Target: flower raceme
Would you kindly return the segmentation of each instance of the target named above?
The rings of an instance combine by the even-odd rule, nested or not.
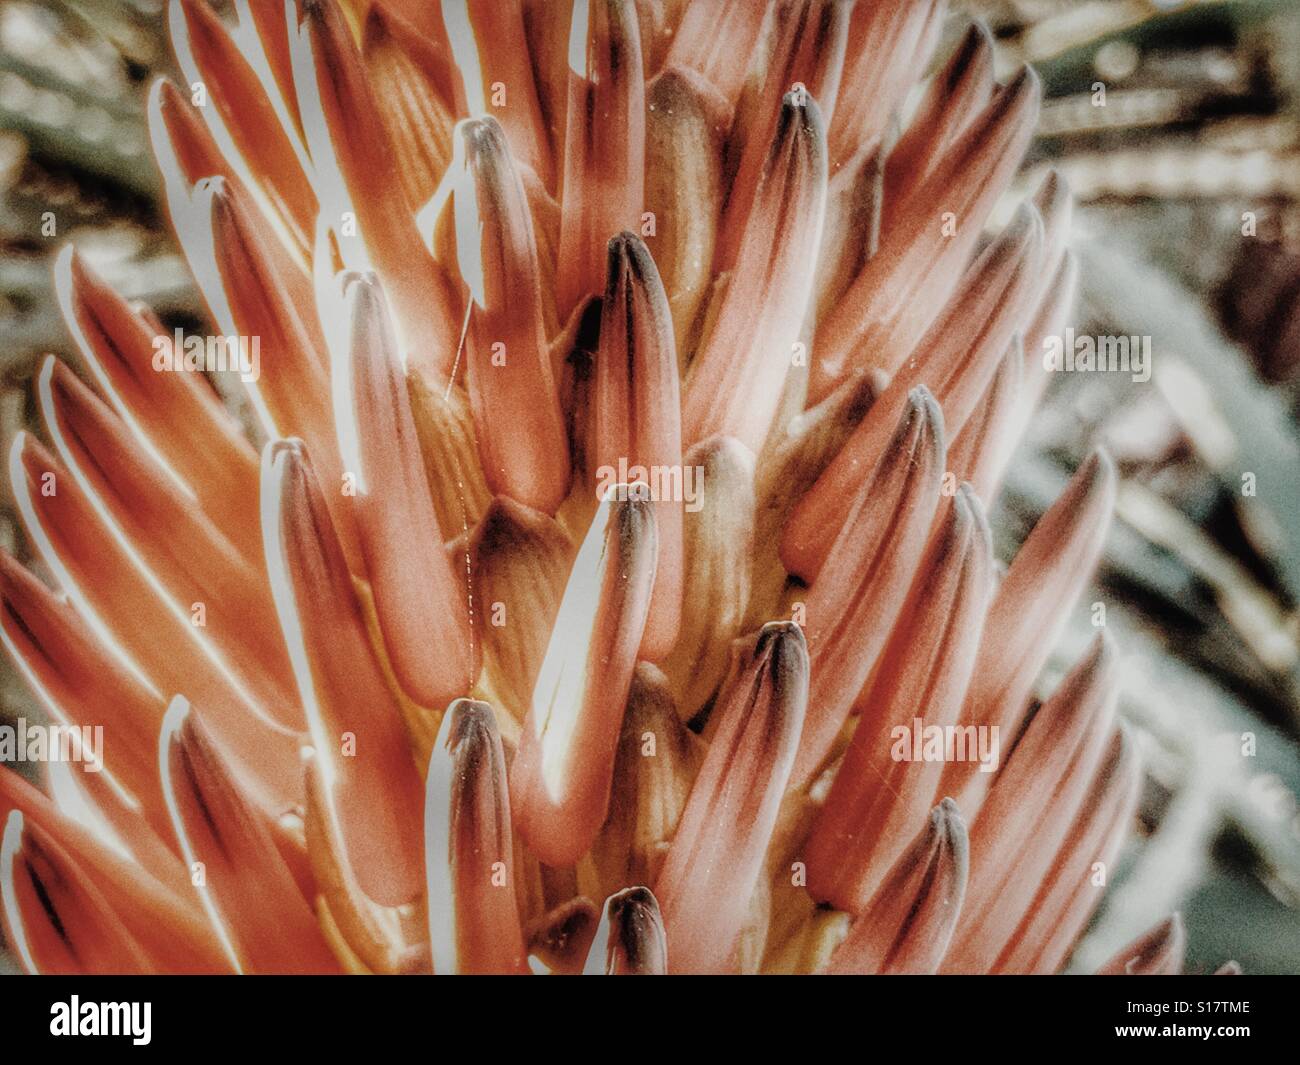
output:
[[[71,247],[56,258],[56,291],[83,373],[49,357],[33,383],[45,433],[14,439],[8,469],[28,540],[52,588],[8,555],[0,557],[0,638],[55,722],[105,728],[102,774],[51,765],[45,792],[0,771],[0,897],[7,943],[31,972],[1050,972],[1061,968],[1100,897],[1092,871],[1113,860],[1132,817],[1139,776],[1132,743],[1115,719],[1115,654],[1103,637],[1041,705],[1037,674],[1103,547],[1116,480],[1104,454],[1089,458],[998,580],[984,509],[1045,382],[1033,351],[1066,323],[1074,284],[1067,189],[1051,175],[1001,232],[982,235],[1032,136],[1040,90],[1030,69],[996,84],[989,35],[973,26],[913,98],[941,38],[943,2],[579,0],[296,0],[237,0],[228,24],[200,0],[174,0],[168,22],[188,93],[160,80],[147,107],[169,218],[219,336],[257,339],[261,372],[228,379],[248,418],[239,422],[201,373],[153,371],[160,321],[113,292]],[[893,729],[910,726],[1002,734],[1000,760],[894,759]],[[1183,941],[1175,923],[1112,964],[1121,970],[1177,969]],[[608,479],[627,470],[692,471],[692,498]]]

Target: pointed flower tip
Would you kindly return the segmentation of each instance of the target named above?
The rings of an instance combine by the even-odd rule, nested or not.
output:
[[[651,275],[657,276],[658,272],[648,248],[640,237],[629,231],[624,230],[608,240],[607,247],[607,272],[606,299],[610,298],[629,276],[641,281]]]
[[[1043,177],[1033,197],[1034,204],[1044,216],[1070,202],[1072,194],[1067,177],[1057,167],[1050,167]]]
[[[483,744],[491,744],[493,738],[499,735],[495,712],[490,703],[470,698],[458,698],[448,706],[440,725],[435,750],[444,750],[454,755],[463,750],[477,749]]]
[[[506,781],[505,758],[492,707],[483,701],[460,697],[447,706],[429,761],[424,808],[425,853],[430,942],[435,973],[507,973],[524,971],[525,949],[513,887],[513,841]]]
[[[955,527],[959,535],[964,539],[968,531],[991,545],[992,533],[988,522],[986,509],[974,486],[964,480],[959,486],[954,497]]]
[[[797,123],[807,135],[819,139],[824,139],[824,122],[820,107],[814,97],[802,82],[795,82],[782,97],[782,109],[783,113],[779,129],[783,132]]]
[[[1042,89],[1041,78],[1031,65],[1025,64],[1003,88],[1003,95],[1009,105],[1020,105],[1031,104],[1036,107],[1041,97]]]
[[[950,797],[945,796],[934,809],[931,816],[935,823],[937,824],[940,818],[946,820],[954,817],[960,818],[960,812],[956,801]]]
[[[896,861],[866,907],[856,916],[848,935],[829,960],[826,972],[841,974],[923,974],[935,972],[946,953],[963,908],[969,875],[969,841],[965,822],[952,798],[944,798],[931,811],[926,825]]]
[[[918,418],[923,419],[942,433],[943,425],[943,415],[940,405],[928,386],[922,384],[910,389],[907,398],[907,412],[904,419],[908,423]]]
[[[160,731],[160,740],[161,756],[165,758],[168,745],[176,740],[177,735],[184,727],[189,717],[191,710],[191,704],[184,695],[177,694],[172,697],[166,709]]]
[[[780,702],[784,702],[786,697],[806,691],[809,677],[809,661],[807,643],[802,628],[794,621],[775,621],[766,623],[760,631],[754,654],[754,661],[766,664],[766,671],[771,678],[774,692]]]
[[[1098,975],[1175,975],[1182,972],[1186,947],[1186,930],[1181,912],[1176,911],[1127,946],[1098,971]]]
[[[942,847],[951,852],[960,863],[966,864],[969,844],[967,826],[956,801],[950,797],[944,797],[931,811],[929,821],[931,837]]]
[[[635,886],[621,890],[607,898],[602,925],[593,942],[585,970],[586,974],[627,975],[663,975],[667,973],[667,945],[659,904],[653,892],[645,886]]]
[[[977,49],[981,50],[988,49],[991,58],[992,51],[995,41],[993,34],[985,20],[981,17],[975,17],[971,22],[962,40],[959,50],[964,51]]]
[[[902,415],[887,450],[886,455],[908,454],[918,459],[924,456],[930,466],[941,466],[946,449],[944,418],[942,410],[937,400],[926,386],[920,385],[909,391]]]

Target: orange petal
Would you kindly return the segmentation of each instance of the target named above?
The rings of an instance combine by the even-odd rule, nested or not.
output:
[[[281,0],[234,0],[240,23],[240,29],[251,28],[260,46],[270,78],[265,84],[268,94],[273,85],[287,112],[295,133],[302,139],[302,126],[294,85],[289,40],[289,21],[285,3]]]
[[[933,397],[923,387],[912,391],[892,439],[882,451],[879,464],[858,486],[851,501],[851,513],[806,598],[805,609],[813,675],[813,688],[794,776],[795,783],[805,784],[827,757],[888,636],[890,628],[905,599],[939,500],[945,453],[943,417]]]
[[[943,409],[949,434],[956,436],[983,394],[1024,315],[1040,256],[1042,229],[1035,210],[1027,204],[969,268],[956,295],[917,347],[917,352],[899,371],[827,469],[796,507],[782,535],[781,558],[790,571],[811,582],[818,572],[862,476],[872,467],[891,435],[911,390],[921,383],[931,389]]]
[[[28,685],[59,718],[77,725],[106,725],[111,745],[104,752],[105,767],[123,786],[153,812],[161,812],[161,801],[152,749],[163,705],[119,660],[106,653],[74,611],[4,551],[0,554],[0,639]],[[165,819],[154,819],[158,828],[165,828]]]
[[[379,905],[396,906],[418,897],[424,885],[417,844],[422,789],[399,708],[386,686],[368,636],[364,615],[310,462],[296,441],[276,441],[264,450],[261,497],[265,548],[277,610],[306,715],[323,794],[345,850],[345,857],[364,893]]]
[[[1020,549],[1001,584],[990,609],[963,716],[963,724],[997,725],[1009,741],[1019,733],[1032,691],[1077,598],[1090,579],[1105,542],[1114,505],[1116,476],[1113,464],[1105,453],[1097,450],[1082,464],[1061,496],[1043,516]],[[974,811],[989,780],[974,766],[955,762],[946,768],[940,788]]]
[[[918,576],[875,670],[853,739],[806,846],[807,887],[816,899],[857,914],[872,898],[883,876],[910,842],[914,829],[931,807],[943,766],[942,761],[911,762],[912,732],[933,728],[944,729],[956,723],[974,661],[992,588],[993,565],[990,533],[978,497],[964,484],[918,571]],[[906,757],[896,757],[898,728],[904,731]]]
[[[423,245],[401,183],[393,180],[397,159],[375,101],[370,81],[343,15],[334,0],[297,0],[294,70],[308,144],[315,168],[322,223],[338,235],[345,265],[365,266],[368,259],[381,278],[394,312],[400,349],[406,358],[446,376],[454,362],[459,325],[455,299],[446,277]],[[353,216],[357,237],[347,235],[351,227],[345,215]]]
[[[221,21],[204,0],[177,0],[169,7],[171,38],[186,81],[201,83],[213,106],[202,110],[219,139],[228,138],[236,169],[247,170],[242,176],[253,181],[275,211],[287,224],[294,243],[304,260],[311,248],[318,203],[302,166],[295,136],[286,130],[263,85]]]
[[[783,96],[798,84],[817,102],[824,130],[833,128],[833,118],[846,49],[851,6],[831,0],[795,0],[771,6],[768,33],[770,50],[760,89],[742,102],[734,136],[743,140],[739,147],[740,158],[732,180],[714,268],[717,273],[733,267],[777,128],[781,121]]]
[[[982,22],[976,22],[971,25],[941,70],[933,76],[910,124],[890,153],[886,165],[886,228],[891,227],[908,198],[925,180],[963,131],[987,105],[995,89],[993,38]]]
[[[205,718],[238,762],[245,782],[268,811],[277,811],[296,805],[302,793],[297,770],[297,734],[269,716],[254,694],[248,691],[201,628],[193,624],[189,603],[179,602],[168,592],[104,510],[80,487],[77,479],[25,432],[17,434],[10,452],[10,480],[22,519],[42,558],[96,638],[160,704],[169,692],[184,692],[203,706]]]
[[[825,320],[866,264],[878,251],[885,198],[884,181],[887,143],[877,141],[864,146],[854,157],[831,174],[828,186],[826,216],[815,285],[815,300],[812,319],[813,323]]]
[[[300,728],[302,719],[294,695],[287,657],[279,641],[266,641],[265,632],[274,631],[274,615],[260,560],[243,559],[156,463],[137,445],[126,426],[64,365],[49,355],[37,375],[37,396],[48,432],[62,458],[86,492],[102,505],[150,572],[189,615],[190,624],[218,658],[277,720],[292,728]]]
[[[346,344],[338,344],[332,375],[335,392],[335,420],[344,463],[355,478],[354,515],[377,618],[395,674],[406,693],[425,707],[438,707],[470,691],[477,673],[477,650],[471,634],[467,599],[442,543],[445,538],[438,525],[383,292],[372,275],[345,275],[342,282],[343,318],[351,324]]]
[[[853,923],[847,937],[830,958],[824,971],[833,975],[908,974],[932,974],[938,970],[963,909],[969,865],[969,847],[966,827],[955,803],[946,797],[931,812],[929,821],[910,848],[901,855],[881,885],[880,890]]]
[[[461,274],[469,287],[468,384],[482,464],[490,488],[535,509],[553,514],[567,494],[571,475],[566,432],[546,339],[537,246],[525,192],[499,124],[491,117],[464,121],[457,126],[451,177],[455,183],[456,250]]]
[[[395,905],[385,905],[367,893],[358,878],[357,853],[349,843],[353,828],[359,827],[361,812],[354,806],[341,809],[331,779],[335,775],[313,747],[304,748],[307,800],[302,823],[316,895],[316,908],[322,929],[334,950],[349,972],[386,974],[431,973],[427,935],[428,927],[421,904],[422,894]],[[348,829],[341,818],[352,821]]]
[[[72,762],[62,759],[49,761],[45,768],[45,786],[59,810],[117,851],[132,858],[146,874],[172,890],[188,895],[189,874],[181,860],[179,847],[174,839],[159,785],[155,785],[148,804],[126,792],[108,765],[110,755],[118,748],[120,737],[111,721],[103,726],[102,771],[74,771]],[[81,725],[84,750],[85,728],[91,727],[91,750],[94,746],[94,726]],[[56,712],[52,716],[60,725],[68,721]],[[156,758],[153,773],[157,777]]]
[[[521,3],[517,0],[467,0],[468,16],[462,34],[452,34],[452,47],[460,67],[469,114],[475,117],[484,115],[490,105],[500,118],[513,152],[523,164],[532,169],[546,188],[554,188],[555,174],[547,128],[543,119],[531,62]]]
[[[653,500],[658,548],[654,592],[639,657],[661,662],[674,647],[679,629],[683,591],[683,479],[678,372],[672,322],[667,299],[653,260],[643,241],[628,232],[609,241],[609,266],[601,318],[600,345],[596,356],[594,473],[599,487],[622,481],[646,481],[659,488]]]
[[[747,70],[746,63],[738,60],[753,54],[765,22],[765,5],[748,0],[716,0],[708,3],[687,4],[664,65],[698,73],[723,101],[728,112],[735,107],[743,88]],[[724,130],[731,125],[729,112],[721,126]]]
[[[1089,799],[1078,814],[1045,881],[1039,889],[1031,909],[995,963],[994,972],[1051,974],[1058,971],[1081,936],[1103,895],[1104,885],[1095,881],[1098,865],[1104,870],[1112,869],[1132,823],[1141,783],[1139,762],[1132,737],[1121,727],[1112,739],[1106,758],[1088,788]]]
[[[396,172],[405,189],[407,202],[414,208],[422,207],[434,194],[452,157],[452,132],[455,125],[454,94],[444,88],[456,74],[449,57],[434,40],[430,40],[380,2],[371,4],[362,29],[361,53],[397,160]]]
[[[841,106],[831,133],[831,156],[838,161],[849,158],[863,145],[883,134],[914,82],[924,72],[942,27],[947,5],[946,0],[914,0],[908,3],[858,3],[854,7],[849,29],[849,41],[840,92]]]
[[[439,974],[506,974],[528,972],[514,889],[512,835],[505,758],[493,711],[489,704],[460,698],[446,709],[431,756],[426,781],[424,820],[426,877],[433,970]]]
[[[619,232],[640,230],[644,188],[645,100],[639,24],[632,0],[575,0],[570,30],[567,123],[562,179],[561,224],[556,294],[558,316],[564,321],[582,300],[603,290],[606,243]]]
[[[801,630],[791,622],[774,622],[764,626],[751,656],[728,689],[720,694],[713,713],[719,722],[655,887],[671,952],[670,971],[696,973],[733,971],[736,950],[790,774],[809,700],[809,658]]]
[[[1090,801],[1089,786],[1109,744],[1117,692],[1115,655],[1104,634],[1031,720],[1023,736],[1016,742],[1013,730],[1001,730],[994,740],[1001,750],[1015,746],[980,807],[972,831],[972,863],[967,915],[944,962],[946,971],[981,974],[990,971],[1033,903],[1034,897],[1050,871],[1082,805]],[[986,778],[994,775],[977,761],[972,769]]]
[[[76,866],[116,916],[116,923],[138,944],[154,971],[174,974],[229,972],[229,966],[199,907],[140,869],[137,865],[97,839],[91,832],[64,814],[47,798],[7,768],[0,768],[0,817],[8,818],[12,811],[20,811],[29,832],[34,825],[62,848],[64,855],[75,856]]]
[[[1122,950],[1110,961],[1099,969],[1097,975],[1177,975],[1182,973],[1186,948],[1186,930],[1180,913],[1175,912]]]
[[[760,451],[778,409],[812,293],[814,270],[823,228],[827,187],[827,163],[824,131],[818,105],[800,86],[785,94],[773,136],[767,148],[759,181],[739,244],[735,264],[712,323],[693,362],[685,391],[682,425],[683,443],[687,447],[715,435],[734,436],[756,454]]]
[[[0,852],[0,912],[3,916],[6,939],[25,969],[32,974],[55,975],[136,975],[157,972],[139,943],[124,929],[109,903],[66,851],[37,824],[26,822],[20,810],[11,810],[6,818]]]
[[[170,814],[189,869],[202,869],[202,881],[195,884],[199,898],[235,970],[242,973],[337,973],[340,967],[325,942],[313,912],[280,855],[263,813],[253,808],[241,794],[211,733],[190,710],[189,703],[180,695],[173,700],[162,726],[157,759]]]
[[[161,373],[154,371],[155,331],[151,324],[103,282],[69,244],[57,256],[54,271],[55,288],[67,327],[100,392],[128,425],[136,440],[183,489],[193,494],[209,519],[216,523],[248,559],[261,556],[257,525],[246,504],[257,488],[256,454],[204,376],[196,373]],[[203,439],[204,447],[175,447],[177,439]]]
[[[259,228],[259,220],[238,186],[218,180],[200,182],[194,191],[195,225],[210,225],[213,270],[195,260],[204,255],[206,240],[196,237],[192,250],[188,228],[178,224],[178,233],[215,321],[229,333],[258,340],[259,376],[246,386],[271,435],[300,435],[325,459],[335,454],[330,414],[326,340],[314,315],[315,297],[308,279]]]
[[[242,186],[243,180],[219,148],[211,131],[197,112],[197,107],[169,81],[160,77],[152,83],[148,100],[148,117],[151,146],[163,180],[170,214],[174,225],[181,220],[172,201],[179,193],[188,193],[193,186],[205,178],[219,177],[228,182]]]
[[[573,565],[534,692],[518,752],[511,767],[511,799],[518,830],[538,857],[548,865],[571,865],[587,851],[605,819],[620,726],[649,609],[657,551],[655,520],[650,504],[622,485],[611,490],[600,506]]]
[[[893,374],[915,349],[956,288],[993,205],[1013,176],[1035,127],[1040,93],[1038,77],[1027,68],[998,92],[983,113],[969,125],[930,176],[915,192],[878,248],[824,324],[820,322],[815,341],[810,398],[815,401],[825,396],[852,366],[866,359]]]

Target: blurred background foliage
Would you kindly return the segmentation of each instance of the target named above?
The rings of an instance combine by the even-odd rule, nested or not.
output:
[[[1300,2],[1293,0],[952,0],[959,13],[984,19],[995,35],[1004,72],[1031,61],[1043,76],[1047,99],[1018,193],[1031,189],[1049,165],[1065,174],[1078,200],[1073,244],[1081,260],[1082,291],[1074,322],[1079,334],[1152,336],[1154,375],[1143,385],[1122,374],[1058,374],[1013,465],[995,517],[1001,557],[1010,556],[1090,445],[1105,443],[1123,474],[1118,517],[1099,578],[1053,664],[1058,675],[1091,636],[1092,603],[1105,603],[1107,625],[1125,656],[1124,712],[1141,736],[1148,771],[1137,834],[1112,876],[1113,890],[1073,962],[1085,972],[1174,908],[1183,911],[1189,930],[1189,971],[1209,971],[1229,957],[1256,973],[1300,971],[1300,428]],[[173,73],[161,0],[0,0],[0,444],[33,421],[27,385],[34,359],[48,350],[72,355],[50,283],[50,258],[70,239],[121,292],[151,304],[169,325],[197,322],[202,309],[162,217],[143,116],[148,83],[159,73]],[[0,666],[0,719],[39,713],[6,660]],[[0,490],[0,540],[25,557],[5,484]]]

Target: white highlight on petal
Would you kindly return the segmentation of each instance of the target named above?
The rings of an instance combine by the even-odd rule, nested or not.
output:
[[[76,780],[70,764],[61,760],[51,760],[47,766],[47,778],[51,797],[59,810],[90,833],[96,840],[132,865],[138,864],[126,844]]]
[[[309,28],[291,19],[289,29],[289,45],[293,81],[297,90],[298,105],[308,149],[314,165],[310,175],[319,206],[319,219],[337,233],[344,223],[345,216],[357,217],[338,162],[328,124],[322,106],[317,79],[316,62]],[[357,236],[340,237],[338,244],[339,255],[347,269],[367,270],[372,268],[358,222]]]
[[[434,235],[437,224],[449,200],[453,205],[456,241],[455,248],[458,270],[474,301],[481,309],[486,307],[484,272],[482,256],[482,223],[478,208],[477,190],[465,148],[464,124],[473,119],[461,119],[453,132],[453,154],[451,162],[429,201],[417,214],[416,221],[418,231],[431,254],[435,254]]]
[[[300,138],[288,106],[288,101],[284,99],[271,68],[263,42],[256,29],[256,22],[252,15],[248,0],[233,0],[238,22],[230,31],[231,38],[258,78],[278,120],[292,146],[299,163],[310,182],[313,172],[311,161]],[[290,25],[294,15],[294,0],[287,0],[285,7],[286,22]]]
[[[428,924],[434,974],[454,974],[460,971],[456,929],[455,879],[451,859],[451,794],[455,784],[454,761],[449,750],[456,702],[444,714],[430,756],[425,788],[424,829]]]
[[[181,628],[216,669],[252,715],[265,725],[278,731],[284,731],[284,727],[266,715],[259,700],[249,691],[227,663],[224,656],[198,626],[192,625],[188,609],[173,597],[137,550],[130,538],[126,535],[76,459],[76,455],[67,442],[52,398],[51,379],[55,358],[47,355],[37,379],[37,393],[44,421],[56,450],[104,527],[165,608],[177,621]],[[71,596],[71,589],[64,587]]]
[[[610,904],[615,896],[610,896],[605,901],[599,923],[582,971],[583,976],[593,975],[598,976],[607,975],[610,923]]]
[[[468,111],[471,116],[479,116],[485,114],[487,110],[479,50],[476,37],[468,11],[468,0],[441,0],[441,12],[445,29],[452,52],[452,59],[460,73],[465,93]]]
[[[296,257],[299,253],[286,224],[278,209],[274,206],[235,143],[216,106],[206,106],[200,109],[206,126],[223,158],[256,200],[259,210],[285,247]],[[204,81],[194,56],[183,11],[179,0],[171,0],[168,10],[168,26],[178,64],[188,87]],[[296,136],[291,136],[291,141],[296,145]],[[269,101],[274,109],[275,97]],[[277,117],[284,121],[277,110]]]
[[[73,722],[40,681],[35,671],[5,630],[0,626],[0,644],[8,654],[10,661],[16,665],[27,687],[56,722],[67,727],[75,727]],[[100,773],[106,779],[121,801],[132,809],[140,810],[140,802],[123,787],[112,772],[101,768]],[[61,805],[63,812],[75,817],[74,813]]]
[[[588,43],[590,13],[589,6],[590,0],[574,0],[573,5],[568,48],[568,60],[571,71],[579,77],[585,80],[589,78],[588,65]]]
[[[16,894],[13,877],[15,860],[21,845],[24,821],[21,811],[14,809],[9,813],[0,845],[0,902],[3,906],[7,924],[13,940],[13,945],[24,967],[30,975],[38,975],[38,969],[32,956]]]
[[[159,768],[164,800],[188,871],[192,871],[197,860],[176,801],[171,772],[170,750],[172,742],[188,717],[191,705],[183,696],[177,695],[171,701],[164,717],[159,742]],[[237,974],[244,973],[224,921],[214,902],[210,891],[201,886],[197,891],[198,898],[220,942],[222,949]]]
[[[240,335],[217,264],[211,200],[221,178],[204,178],[188,189],[170,140],[162,113],[162,89],[165,79],[159,78],[152,84],[148,105],[148,123],[151,143],[163,178],[165,198],[170,216],[192,274],[219,330],[227,336]],[[243,381],[251,404],[264,432],[271,437],[280,436],[256,382]]]
[[[50,569],[56,581],[83,620],[103,646],[108,649],[146,690],[160,701],[164,698],[96,612],[60,557],[42,524],[30,495],[27,474],[21,459],[28,433],[23,429],[16,434],[9,455],[9,473],[11,486],[25,527],[35,543],[40,557]]]
[[[355,404],[352,336],[356,315],[357,291],[354,284],[360,279],[355,272],[347,271],[334,276],[328,282],[328,294],[318,292],[318,303],[329,305],[329,311],[322,306],[321,315],[330,361],[330,384],[336,434],[343,469],[353,475],[358,494],[364,496],[368,494],[361,444],[361,435]],[[321,282],[320,237],[318,233],[317,278]]]
[[[292,581],[289,574],[284,550],[281,513],[282,489],[288,457],[283,441],[271,441],[264,447],[261,458],[260,487],[260,513],[264,553],[273,599],[306,718],[323,785],[332,791],[338,774],[331,753],[333,749],[321,715]]]
[[[65,324],[85,363],[90,369],[100,388],[145,452],[164,470],[177,486],[189,499],[197,500],[197,494],[168,461],[152,439],[147,435],[114,386],[112,379],[97,357],[78,320],[73,307],[72,260],[75,246],[70,242],[62,246],[55,259],[53,272],[55,292]]]
[[[532,704],[533,729],[540,745],[541,777],[548,796],[557,803],[565,793],[564,785],[573,759],[573,742],[591,671],[589,662],[607,563],[606,532],[612,513],[612,489],[600,504],[573,564],[533,693]]]

